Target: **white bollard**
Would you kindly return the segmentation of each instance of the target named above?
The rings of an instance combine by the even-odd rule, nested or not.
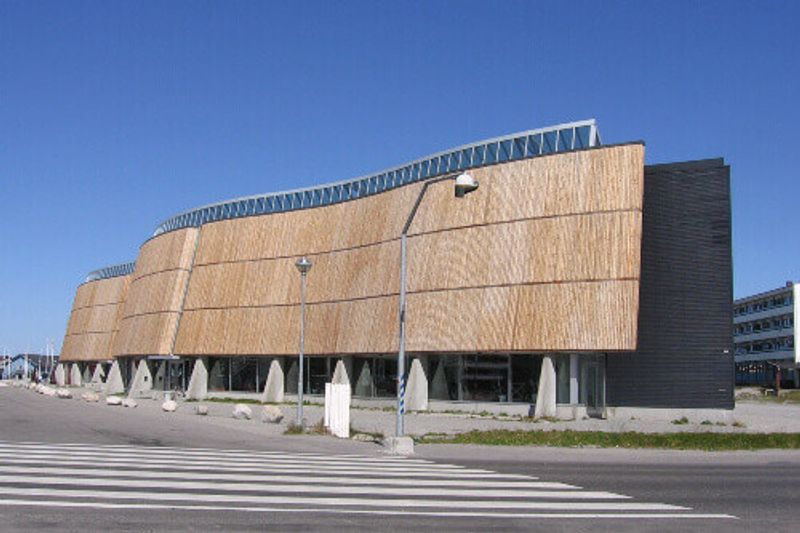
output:
[[[351,389],[349,384],[326,383],[325,390],[325,413],[324,424],[334,436],[341,438],[349,438],[350,432],[350,413]]]

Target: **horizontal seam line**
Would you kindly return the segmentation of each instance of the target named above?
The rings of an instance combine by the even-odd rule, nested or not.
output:
[[[409,234],[409,240],[417,237],[458,230],[491,226],[507,225],[521,222],[600,215],[624,213],[642,213],[641,208],[628,208],[587,212],[580,212],[522,218],[510,220],[467,225],[456,226]],[[193,268],[226,264],[274,261],[293,258],[303,254],[293,254],[270,257],[264,257],[200,263],[195,263]],[[304,254],[312,257],[314,256],[338,253],[382,245],[399,241],[401,236],[392,238],[348,247],[337,248]]]
[[[533,282],[464,287],[431,289],[419,291],[407,291],[408,295],[484,289],[497,288],[507,288],[546,285],[559,285],[589,283],[598,283],[621,282],[639,281],[640,278],[628,277],[620,278],[586,279],[578,280],[563,280],[544,282]],[[294,303],[255,305],[222,306],[214,307],[199,307],[185,308],[184,312],[208,310],[270,308],[293,307],[299,306],[300,302]],[[362,301],[382,298],[397,297],[398,293],[393,292],[376,295],[372,295],[353,298],[333,300],[325,300],[310,302],[306,302],[306,305],[320,305],[349,302]]]

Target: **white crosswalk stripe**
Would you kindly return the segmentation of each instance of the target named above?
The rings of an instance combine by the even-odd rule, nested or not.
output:
[[[735,518],[729,515],[696,513],[687,507],[664,503],[635,502],[628,495],[585,489],[573,485],[516,474],[507,474],[411,458],[253,451],[78,444],[16,443],[0,441],[0,506],[36,506],[111,509],[160,509],[278,513],[316,513],[517,518]]]

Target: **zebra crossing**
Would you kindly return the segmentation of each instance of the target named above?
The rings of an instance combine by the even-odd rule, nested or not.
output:
[[[289,452],[67,443],[61,444],[0,441],[0,507],[27,506],[58,508],[225,511],[256,513],[318,513],[368,515],[412,515],[424,517],[562,518],[654,519],[659,518],[736,518],[730,515],[698,513],[687,507],[665,503],[635,502],[632,497],[524,475],[508,474],[415,458]]]

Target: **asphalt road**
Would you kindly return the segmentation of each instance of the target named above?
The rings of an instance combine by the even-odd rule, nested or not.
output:
[[[220,418],[174,417],[149,409],[130,409],[43,397],[27,390],[0,388],[0,531],[80,531],[399,530],[482,531],[489,530],[590,531],[796,531],[800,518],[797,493],[800,488],[800,454],[795,452],[717,453],[576,449],[473,447],[436,445],[420,446],[414,459],[386,457],[378,445],[318,437],[285,436],[266,431],[266,425]]]

